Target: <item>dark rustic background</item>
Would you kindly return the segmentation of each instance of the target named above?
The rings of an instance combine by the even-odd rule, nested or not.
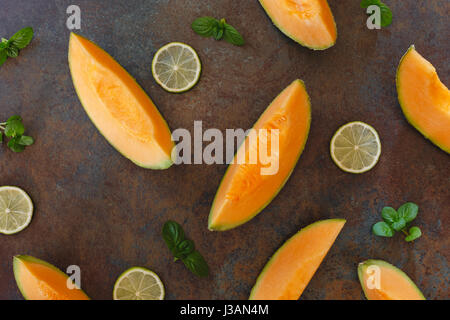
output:
[[[93,299],[111,299],[114,281],[122,271],[132,266],[145,266],[157,272],[165,283],[167,299],[246,299],[259,273],[269,258],[282,243],[302,227],[320,219],[347,218],[348,223],[304,293],[301,299],[359,299],[363,297],[356,271],[358,263],[369,258],[384,259],[403,269],[417,284],[428,299],[449,299],[449,200],[449,156],[424,138],[407,123],[398,104],[394,79],[400,58],[411,44],[435,65],[444,83],[449,83],[449,2],[445,0],[399,1],[385,0],[394,12],[393,25],[380,31],[370,31],[365,27],[366,16],[358,0],[329,1],[338,25],[339,37],[336,46],[324,52],[315,52],[299,46],[275,28],[256,0],[205,0],[199,1],[177,0],[79,0],[74,2],[82,8],[82,34],[100,45],[130,72],[150,95],[172,128],[193,128],[193,120],[203,120],[205,128],[249,128],[278,93],[298,77],[305,81],[313,103],[313,123],[306,149],[286,187],[258,217],[241,227],[225,233],[212,233],[207,230],[208,213],[219,182],[226,169],[225,165],[176,166],[164,172],[142,170],[116,152],[97,131],[84,112],[74,91],[67,63],[68,31],[65,26],[66,8],[75,1],[29,0],[2,0],[0,8],[0,36],[8,37],[24,26],[34,26],[34,42],[16,59],[10,59],[0,69],[0,115],[3,120],[14,114],[22,115],[29,134],[36,138],[36,144],[21,154],[14,154],[4,146],[0,146],[0,185],[18,185],[31,195],[36,207],[32,224],[16,236],[0,236],[0,299],[21,299],[12,271],[12,257],[16,254],[29,254],[45,260],[63,269],[72,264],[80,265],[82,272],[82,287]],[[364,175],[345,174],[335,166],[329,155],[329,140],[341,125],[354,120],[366,121],[378,130],[383,146],[381,160],[375,169]],[[203,73],[200,83],[190,92],[179,95],[165,93],[151,76],[151,60],[157,49],[171,41],[185,41],[197,50],[203,63]],[[161,237],[160,228],[169,218],[180,222],[210,264],[212,274],[206,279],[198,280],[180,263],[174,263]],[[421,211],[416,222],[425,235],[415,243],[406,243],[399,235],[392,239],[381,239],[370,234],[371,226],[380,219],[380,210],[387,205],[397,207],[407,201],[418,203]],[[241,48],[195,35],[190,28],[191,21],[202,15],[224,17],[246,36],[247,44]]]

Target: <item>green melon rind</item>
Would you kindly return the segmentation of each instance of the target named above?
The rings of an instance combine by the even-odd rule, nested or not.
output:
[[[398,96],[399,103],[401,107],[403,113],[409,123],[417,130],[427,139],[429,140],[438,147],[444,151],[450,154],[450,147],[448,147],[444,146],[430,138],[427,133],[423,130],[421,129],[420,125],[419,125],[413,121],[411,117],[409,116],[408,109],[402,98],[401,87],[400,71],[402,64],[404,60],[411,51],[411,50],[415,50],[415,46],[411,45],[407,51],[403,56],[401,60],[397,69],[396,78],[396,84]]]
[[[309,135],[311,124],[311,101],[308,93],[307,93],[305,84],[302,80],[298,79],[293,82],[298,82],[305,90],[307,98],[309,111],[308,127],[306,137],[304,142],[302,146],[299,151],[299,153],[290,173],[287,176],[285,180],[280,187],[269,200],[258,209],[246,219],[239,223],[234,224],[230,225],[213,225],[212,220],[215,203],[217,199],[217,194],[220,189],[225,178],[229,172],[231,166],[230,164],[220,183],[217,193],[213,202],[212,206],[208,220],[208,229],[211,231],[226,231],[237,227],[246,223],[252,219],[264,210],[282,190],[292,174],[305,148]],[[264,115],[270,108],[275,100],[282,94],[284,89],[273,101],[266,109],[257,121],[264,116]],[[238,153],[240,148],[244,146],[245,138],[244,141],[238,150],[234,158],[235,159]]]
[[[423,294],[417,286],[406,273],[401,270],[393,265],[382,260],[378,260],[370,259],[359,264],[358,269],[358,277],[360,281],[363,290],[366,298],[367,299],[369,300],[367,293],[364,279],[364,275],[365,271],[369,266],[374,265],[381,267],[388,268],[392,269],[410,283],[410,284],[416,291],[420,297],[424,300],[426,300],[426,299]]]
[[[67,274],[66,274],[56,267],[52,265],[47,262],[31,256],[25,255],[17,255],[13,257],[13,270],[15,279],[20,292],[25,299],[26,300],[28,300],[27,295],[22,285],[20,271],[21,271],[22,261],[23,261],[40,264],[45,266],[63,275],[67,278],[68,278]],[[79,289],[88,299],[90,299],[89,298],[84,291],[80,288]]]
[[[106,137],[98,127],[96,123],[89,114],[87,110],[84,106],[84,104],[80,94],[79,93],[73,77],[73,73],[71,71],[72,80],[75,90],[80,101],[86,113],[91,121],[100,133],[108,142],[111,146],[123,156],[138,166],[145,169],[158,170],[165,170],[169,168],[174,164],[171,158],[161,162],[159,165],[150,165],[141,163],[136,161],[130,157],[125,154],[115,146],[115,144]],[[70,36],[70,39],[76,35],[87,40],[92,43],[104,52],[116,62],[131,78],[142,91],[145,92],[135,79],[128,71],[124,68],[107,52],[95,43],[84,37],[80,35],[76,34],[72,32]],[[170,133],[170,129],[166,121],[159,111],[155,104],[155,108],[159,115],[163,120]],[[68,53],[69,61],[69,69],[72,70],[72,66],[70,56],[70,44],[69,47],[69,55]]]
[[[273,18],[269,11],[263,4],[260,0],[259,1],[264,10],[271,20],[274,25],[283,33],[291,39],[293,40],[302,46],[317,51],[324,50],[328,49],[332,47],[336,44],[338,32],[337,29],[336,20],[335,22],[334,16],[328,3],[328,1],[326,1],[327,6],[330,11],[333,18],[334,25],[336,33],[336,40],[329,45],[328,46],[320,47],[316,47],[305,44],[305,43],[291,35],[285,30],[282,28],[280,23]]]
[[[267,270],[271,267],[272,263],[276,260],[278,256],[288,244],[299,236],[304,232],[312,228],[314,228],[323,224],[330,223],[346,223],[346,219],[329,219],[327,220],[321,220],[311,224],[302,229],[293,236],[282,245],[269,260],[258,277],[256,283],[252,289],[249,299],[249,300],[253,300],[253,298],[259,288],[259,283],[262,278]]]

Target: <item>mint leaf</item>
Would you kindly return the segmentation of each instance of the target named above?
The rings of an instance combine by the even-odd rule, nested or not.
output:
[[[192,23],[191,27],[195,33],[196,33],[201,36],[206,37],[210,37],[214,35],[219,26],[219,21],[213,17],[209,17],[205,16],[207,17],[202,17],[197,19]]]
[[[197,251],[194,251],[186,257],[187,258],[182,261],[185,265],[191,272],[200,277],[207,277],[209,274],[209,268],[205,260],[201,254]]]
[[[390,225],[394,230],[399,231],[400,231],[406,227],[406,222],[404,218],[402,217],[400,217],[400,218],[391,224]]]
[[[25,147],[17,143],[17,138],[14,138],[10,140],[7,145],[13,152],[19,153],[23,151]]]
[[[371,5],[380,5],[381,3],[381,1],[379,0],[362,0],[360,4],[361,8],[367,8]]]
[[[7,59],[7,57],[8,57],[5,49],[1,49],[0,52],[0,66],[4,64]]]
[[[414,241],[422,236],[422,232],[421,232],[420,228],[416,227],[411,227],[409,231],[409,235],[404,239],[408,242]]]
[[[21,136],[17,141],[17,143],[23,146],[30,146],[34,143],[34,139],[32,137],[26,136]]]
[[[384,221],[390,224],[394,223],[398,218],[398,214],[396,210],[391,207],[386,207],[382,209],[382,216]]]
[[[5,129],[5,135],[8,137],[15,137],[23,135],[25,131],[25,129],[21,121],[17,119],[13,119],[15,120],[8,120]]]
[[[385,237],[392,237],[394,233],[390,226],[385,222],[378,222],[373,226],[372,230],[375,235]]]
[[[210,17],[205,17],[197,18],[192,24],[191,26],[194,32],[204,37],[212,37],[216,40],[220,40],[223,38],[228,42],[234,45],[241,46],[244,44],[244,40],[240,33],[232,26],[228,24],[224,18],[220,20]]]
[[[381,25],[382,27],[386,27],[390,25],[392,23],[393,17],[392,10],[391,12],[390,8],[383,3],[382,2],[379,6],[381,10]]]
[[[184,240],[184,232],[181,226],[177,223],[173,221],[169,221],[164,224],[162,232],[163,238],[170,250],[171,250],[173,254],[178,244]]]
[[[33,37],[34,33],[33,28],[29,27],[27,27],[20,30],[16,33],[10,38],[9,43],[15,46],[16,48],[21,49],[25,48],[31,41]]]
[[[9,46],[5,49],[4,49],[8,57],[15,58],[19,55],[19,50],[15,45],[11,44],[9,44]]]
[[[226,23],[225,22],[224,29],[224,39],[228,42],[232,44],[237,46],[241,46],[245,44],[245,42],[241,34],[232,26]]]
[[[398,214],[405,219],[406,223],[408,223],[412,221],[417,217],[419,208],[418,205],[417,205],[413,203],[405,203],[405,204],[401,206],[398,210]]]
[[[215,40],[221,40],[224,34],[224,28],[220,26],[218,26],[214,31],[213,36]]]

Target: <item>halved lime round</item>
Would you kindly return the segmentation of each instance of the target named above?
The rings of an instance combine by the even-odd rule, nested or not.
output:
[[[33,213],[33,204],[27,193],[18,187],[4,186],[0,188],[0,233],[11,235],[19,232],[26,228],[30,224]]]
[[[145,268],[139,267],[132,267],[121,274],[114,285],[113,296],[114,300],[163,300],[164,298],[165,292],[163,284],[159,277],[153,272]]]
[[[153,59],[152,66],[152,74],[158,84],[164,89],[169,92],[176,93],[186,92],[196,85],[199,80],[201,72],[201,62],[196,52],[193,48],[186,44],[178,42],[173,42],[164,46],[158,50]]]
[[[371,126],[365,123],[357,121],[349,123],[343,126],[336,132],[331,141],[330,148],[331,156],[333,160],[339,168],[346,172],[358,174],[366,172],[372,169],[377,163],[381,154],[381,142],[377,131]]]

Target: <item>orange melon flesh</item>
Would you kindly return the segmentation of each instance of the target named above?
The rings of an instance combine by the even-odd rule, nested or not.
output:
[[[67,287],[67,282],[68,276],[57,268],[43,261],[33,257],[27,256],[15,256],[13,263],[15,279],[21,292],[25,299],[30,300],[89,300],[89,297],[80,289],[76,288],[72,290]]]
[[[310,102],[304,84],[301,80],[296,80],[279,95],[266,110],[254,126],[255,132],[260,132],[259,129],[266,129],[268,137],[267,144],[261,144],[271,150],[271,129],[279,129],[279,171],[274,175],[266,175],[262,174],[261,168],[266,168],[270,165],[263,165],[259,158],[256,163],[251,164],[250,151],[256,149],[256,153],[260,154],[260,141],[247,137],[225,174],[214,201],[209,218],[209,229],[219,231],[227,230],[238,226],[250,220],[268,205],[281,189],[291,174],[305,146],[310,128],[311,116]],[[245,164],[239,164],[240,159],[246,159]]]
[[[284,244],[275,254],[266,265],[258,279],[251,293],[250,300],[298,300],[322,262],[328,252],[332,246],[343,227],[346,221],[341,219],[332,219],[316,222],[303,229]]]
[[[284,33],[295,41],[306,47],[317,50],[327,49],[335,44],[337,37],[337,30],[334,18],[330,8],[326,0],[259,0],[261,4],[276,26]]]
[[[399,102],[406,117],[409,122],[426,137],[446,152],[450,153],[450,92],[446,86],[441,82],[435,68],[415,50],[415,46],[411,46],[400,62],[397,74],[397,86]]]
[[[172,165],[171,154],[174,145],[171,137],[171,133],[165,121],[150,98],[129,74],[109,55],[99,47],[90,41],[72,32],[70,39],[69,50],[69,63],[74,85],[83,106],[89,116],[99,130],[112,145],[123,155],[142,167],[154,169],[166,169]]]
[[[392,265],[384,261],[378,260],[367,260],[359,265],[358,270],[358,275],[365,294],[368,300],[425,300],[425,298],[421,292],[414,283],[404,272]],[[375,280],[377,276],[377,271],[379,278],[379,286],[377,289],[377,284]]]

